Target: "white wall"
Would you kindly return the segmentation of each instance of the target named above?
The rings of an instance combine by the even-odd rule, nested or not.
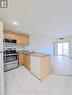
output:
[[[55,38],[49,37],[45,35],[42,35],[38,34],[40,35],[36,34],[34,35],[30,35],[30,42],[29,49],[32,50],[36,50],[34,51],[41,52],[48,53],[52,55],[54,54],[54,42],[60,42],[69,41],[70,45],[69,43],[69,56],[72,57],[72,36],[70,36],[64,37],[64,41],[63,39],[62,41],[57,39],[55,41]],[[56,49],[56,51],[57,51],[57,50]]]
[[[3,24],[0,20],[0,95],[4,95],[4,71],[3,73],[4,69],[3,71],[4,66],[3,61]]]
[[[53,54],[53,42],[52,41],[53,39],[45,35],[35,34],[34,35],[30,35],[30,44],[29,48],[30,50],[34,50],[38,52],[42,52],[46,53]]]

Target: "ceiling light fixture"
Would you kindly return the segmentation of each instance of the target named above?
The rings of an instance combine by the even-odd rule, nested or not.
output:
[[[19,24],[15,21],[12,23],[17,26]]]

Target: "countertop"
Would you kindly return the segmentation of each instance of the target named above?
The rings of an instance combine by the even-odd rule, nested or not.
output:
[[[35,56],[43,57],[46,56],[50,56],[50,54],[44,53],[35,52],[29,51],[19,51],[19,53],[29,54]]]

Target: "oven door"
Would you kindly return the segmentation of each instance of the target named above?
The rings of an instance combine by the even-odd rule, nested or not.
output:
[[[5,56],[4,57],[4,70],[5,72],[13,69],[18,67],[18,54],[9,54]]]
[[[6,63],[18,60],[18,55],[17,54],[13,55],[15,54],[11,55],[10,54],[5,56],[4,57],[4,63]]]
[[[18,61],[12,61],[14,62],[9,62],[4,64],[4,70],[5,72],[16,68],[18,67]]]

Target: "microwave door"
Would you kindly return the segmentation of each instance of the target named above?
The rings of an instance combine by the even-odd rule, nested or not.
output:
[[[12,43],[16,44],[17,41],[13,39],[5,39],[4,42],[8,43]]]

